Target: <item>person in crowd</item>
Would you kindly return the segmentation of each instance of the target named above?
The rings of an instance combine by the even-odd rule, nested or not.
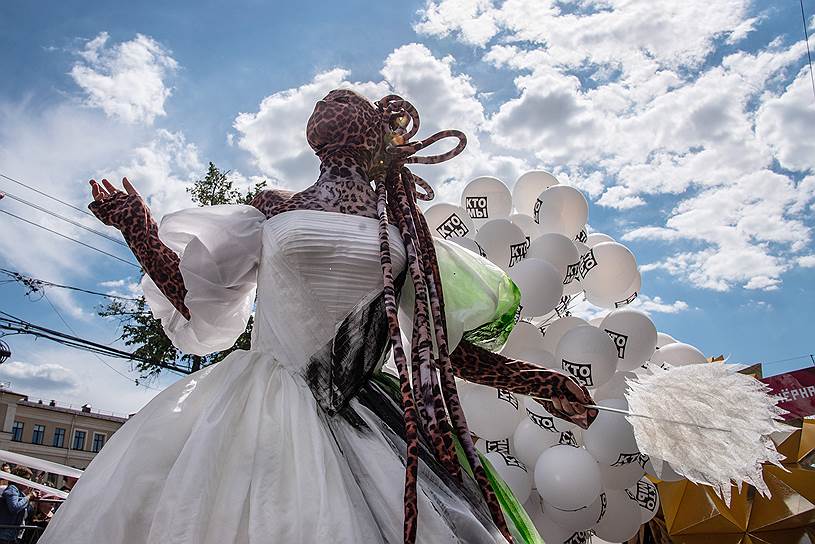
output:
[[[4,491],[7,486],[9,482],[4,478],[0,478],[0,495]],[[3,463],[0,467],[0,471],[7,473],[11,473],[11,466],[7,463]]]
[[[0,497],[0,544],[17,544],[22,535],[23,531],[17,527],[24,525],[26,518],[33,510],[30,500],[35,497],[34,489],[10,481]],[[17,466],[10,473],[30,481],[33,476],[32,471],[25,467]]]

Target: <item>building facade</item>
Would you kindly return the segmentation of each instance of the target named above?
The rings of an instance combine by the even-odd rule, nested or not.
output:
[[[95,412],[87,404],[78,410],[73,408],[58,406],[56,402],[30,401],[26,395],[7,390],[0,390],[0,422],[2,426],[0,433],[0,449],[31,456],[80,469],[84,469],[127,419]],[[61,484],[61,479],[49,477],[53,485]]]

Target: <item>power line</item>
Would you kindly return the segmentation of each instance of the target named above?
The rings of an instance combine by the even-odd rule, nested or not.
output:
[[[65,346],[112,357],[138,361],[185,375],[191,374],[190,368],[170,363],[156,362],[118,349],[42,326],[23,320],[0,310],[1,315],[7,317],[0,317],[0,330],[8,331],[14,334],[24,334],[46,339],[59,343]]]
[[[137,264],[100,249],[81,241],[70,237],[59,232],[16,215],[6,210],[0,209],[1,212],[34,226],[45,230],[93,250],[106,255],[136,268],[142,268]]]
[[[48,209],[14,195],[4,190],[4,195],[23,204],[48,214],[54,217],[90,232],[125,247],[129,247],[126,243],[119,239],[101,231],[94,229],[74,220],[61,215]]]
[[[93,215],[89,212],[62,200],[33,187],[13,178],[10,177],[0,172],[0,177],[20,185],[29,189],[50,199],[58,202],[75,210],[79,212],[93,217]]]
[[[803,0],[799,0],[801,9],[802,19],[805,36],[807,51],[809,67],[810,74],[813,91],[813,95],[815,98],[815,75],[813,75],[812,59],[808,39],[808,33],[807,24],[804,7]]]
[[[142,299],[102,293],[78,287],[54,283],[25,275],[8,269],[0,268],[0,272],[12,278],[13,280],[22,282],[27,285],[33,284],[37,287],[44,286],[65,289],[108,298],[129,301],[138,302]]]
[[[50,300],[47,295],[48,294],[43,293],[43,297],[57,316],[68,329],[76,336],[79,336],[76,331],[65,319]],[[137,386],[141,385],[138,380],[130,377],[124,374],[108,363],[97,354],[93,353],[94,356],[103,364],[125,379],[131,382],[135,382]],[[147,388],[159,391],[161,390],[145,384],[142,384]]]

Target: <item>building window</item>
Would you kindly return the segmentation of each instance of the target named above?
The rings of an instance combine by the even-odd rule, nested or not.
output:
[[[76,430],[74,436],[73,445],[72,449],[77,450],[84,450],[85,445],[86,431]]]
[[[94,433],[93,436],[92,452],[99,452],[102,448],[104,446],[105,442],[106,435],[99,433]]]
[[[63,428],[56,428],[54,432],[53,441],[52,445],[55,447],[62,448],[64,447],[64,445],[66,430]]]
[[[35,424],[33,427],[32,440],[32,444],[43,444],[45,432],[45,426],[43,425]]]
[[[24,425],[23,422],[18,421],[14,421],[12,429],[12,441],[16,441],[18,442],[22,441],[22,437]]]

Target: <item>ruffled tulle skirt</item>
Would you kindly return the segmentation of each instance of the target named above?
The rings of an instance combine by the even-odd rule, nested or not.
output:
[[[344,411],[329,417],[319,408],[307,384],[265,353],[238,351],[219,363],[180,380],[157,396],[118,431],[96,457],[51,522],[40,542],[46,544],[75,544],[93,542],[137,544],[218,544],[319,543],[402,543],[405,442],[401,436],[401,410],[376,383],[368,383]],[[495,527],[472,481],[454,482],[426,455],[419,472],[419,543],[483,543],[506,542]]]

